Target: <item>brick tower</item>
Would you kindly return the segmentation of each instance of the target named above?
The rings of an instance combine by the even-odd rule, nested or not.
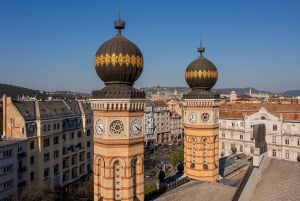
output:
[[[218,77],[218,71],[214,64],[204,57],[203,54],[205,49],[201,46],[198,50],[200,56],[186,67],[185,78],[192,91],[184,96],[184,148],[185,172],[188,177],[192,179],[208,181],[213,181],[217,180],[219,172],[219,137],[218,139],[219,129],[218,119],[220,102],[219,99],[219,95],[215,94],[210,90],[216,82]]]
[[[121,30],[125,28],[125,22],[119,18],[114,24],[118,32],[116,36],[102,44],[97,51],[95,57],[95,69],[101,80],[105,83],[105,87],[97,91],[93,91],[91,100],[91,106],[93,111],[94,125],[94,200],[120,200],[124,201],[128,200],[144,200],[144,179],[143,160],[144,156],[143,119],[143,113],[145,102],[145,93],[134,88],[133,85],[141,74],[143,69],[143,57],[141,52],[137,46],[122,35]]]

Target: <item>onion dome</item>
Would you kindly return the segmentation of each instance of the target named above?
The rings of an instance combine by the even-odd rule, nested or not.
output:
[[[200,56],[188,65],[187,69],[186,67],[185,78],[187,83],[192,90],[189,94],[185,95],[185,98],[215,98],[216,96],[210,90],[215,84],[217,82],[218,76],[218,71],[215,65],[210,61],[203,56],[203,54],[205,50],[205,48],[201,45],[198,49]]]
[[[121,34],[121,30],[125,28],[125,22],[119,18],[116,22],[115,20],[114,26],[118,31],[117,35],[109,40],[103,43],[99,48],[96,53],[94,63],[95,69],[99,77],[106,85],[115,84],[120,84],[133,85],[135,81],[139,78],[143,70],[143,57],[141,52],[139,48],[132,42],[126,38]]]

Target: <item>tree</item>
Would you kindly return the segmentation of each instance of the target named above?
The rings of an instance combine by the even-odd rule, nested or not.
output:
[[[58,199],[58,194],[54,189],[50,188],[51,187],[47,185],[43,185],[41,186],[37,186],[30,189],[21,193],[20,197],[19,197],[18,201],[54,201]]]
[[[177,146],[175,151],[171,153],[169,158],[168,161],[170,163],[175,166],[177,164],[183,161],[184,159],[184,154],[183,147],[181,146]]]
[[[85,181],[78,186],[76,186],[72,187],[68,193],[67,198],[63,199],[66,201],[74,201],[72,200],[81,201],[93,201],[94,197],[93,184],[93,177],[91,176],[89,176],[86,181]]]

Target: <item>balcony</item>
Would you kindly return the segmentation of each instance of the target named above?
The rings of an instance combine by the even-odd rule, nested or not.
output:
[[[18,168],[18,173],[22,173],[26,171],[27,167],[26,169],[26,166],[22,166]]]
[[[20,159],[24,158],[25,156],[26,158],[26,152],[21,152],[17,154],[17,158]]]

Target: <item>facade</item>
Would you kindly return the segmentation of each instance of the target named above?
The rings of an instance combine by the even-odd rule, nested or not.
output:
[[[92,112],[89,103],[78,101],[20,101],[12,101],[10,97],[3,97],[3,134],[6,139],[15,139],[24,140],[27,144],[21,149],[26,155],[25,160],[18,164],[20,170],[24,171],[24,189],[32,187],[36,185],[46,184],[52,187],[65,187],[79,180],[90,172],[91,172],[93,163],[92,159],[93,151],[92,146],[93,142],[92,117]]]
[[[212,63],[203,56],[204,48],[202,46],[197,50],[200,52],[200,56],[189,65],[186,70],[185,78],[192,91],[189,93],[184,95],[184,102],[183,104],[184,116],[183,120],[184,124],[184,159],[185,168],[184,166],[185,173],[190,179],[209,181],[215,181],[218,179],[219,171],[219,138],[218,134],[219,130],[218,118],[219,114],[219,106],[220,104],[219,95],[216,95],[210,90],[216,82],[218,77],[218,72],[213,63]]]
[[[27,169],[28,167],[26,162],[27,158],[27,144],[26,140],[15,140],[1,139],[0,142],[0,201],[11,201],[17,199],[19,194],[23,191],[26,186],[28,178],[27,177]]]
[[[155,127],[154,110],[154,105],[152,101],[148,100],[145,105],[144,112],[144,126],[145,130],[144,132],[145,140],[145,144],[148,145],[150,143],[155,143],[157,142],[155,132]]]
[[[144,200],[144,170],[143,166],[144,156],[144,121],[145,93],[134,88],[133,85],[143,71],[143,59],[142,54],[136,45],[122,35],[121,30],[125,28],[125,22],[120,19],[115,22],[115,27],[118,31],[116,36],[102,44],[97,51],[95,58],[95,69],[100,79],[105,83],[105,87],[100,90],[92,91],[91,105],[94,117],[94,200],[120,200],[124,201],[128,200]]]
[[[239,153],[253,154],[255,143],[253,133],[255,125],[261,124],[265,124],[266,132],[267,152],[269,157],[293,161],[297,161],[297,156],[300,155],[300,109],[299,104],[275,104],[267,103],[263,104],[259,103],[237,103],[233,104],[225,103],[221,105],[220,112],[220,130],[219,134],[220,142],[220,156],[225,156],[231,154],[231,148],[236,146],[238,154]]]
[[[154,102],[153,100],[154,108],[154,114],[155,130],[155,134],[157,141],[158,144],[167,143],[171,142],[171,138],[170,127],[171,129],[170,120],[170,111],[167,104],[164,101],[160,100],[155,100]]]

